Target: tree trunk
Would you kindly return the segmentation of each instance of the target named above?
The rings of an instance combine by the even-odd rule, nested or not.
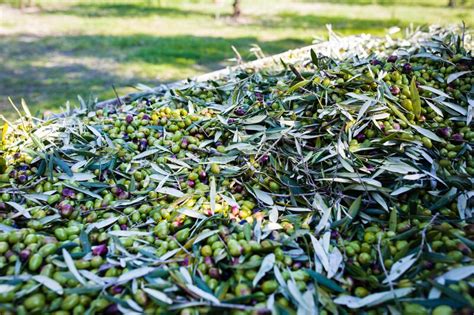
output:
[[[242,1],[238,0],[234,0],[233,5],[233,12],[232,16],[233,18],[237,18],[241,15],[240,2]]]
[[[451,7],[456,7],[456,0],[449,0],[448,6]]]

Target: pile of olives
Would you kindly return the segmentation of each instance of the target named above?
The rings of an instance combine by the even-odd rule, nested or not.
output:
[[[391,46],[381,44],[364,58],[309,58],[275,69],[243,69],[224,78],[202,83],[192,82],[175,89],[140,95],[125,104],[78,111],[72,115],[38,122],[27,117],[3,128],[0,164],[0,314],[158,314],[169,313],[194,314],[224,312],[234,314],[313,314],[317,308],[320,314],[386,314],[389,310],[410,314],[470,314],[473,310],[473,251],[474,223],[472,219],[474,160],[472,153],[473,58],[460,43],[461,34],[440,30],[415,38],[418,49],[400,50],[396,39]],[[404,292],[400,297],[369,300],[384,292]]]

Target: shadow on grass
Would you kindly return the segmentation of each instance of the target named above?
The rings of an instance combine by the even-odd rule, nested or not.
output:
[[[448,0],[409,0],[315,0],[301,0],[299,1],[310,3],[324,3],[348,5],[377,5],[389,7],[398,6],[403,6],[410,7],[414,6],[448,8]],[[474,0],[462,0],[458,2],[458,7],[470,7],[474,6]]]
[[[378,19],[358,18],[354,19],[342,16],[338,17],[313,14],[305,14],[305,15],[289,12],[285,12],[269,18],[257,21],[257,24],[269,28],[292,28],[315,29],[324,29],[326,25],[331,24],[333,29],[337,32],[340,31],[349,31],[352,33],[363,31],[372,31],[376,30],[380,31],[393,26],[405,26],[399,19]]]
[[[47,8],[42,11],[49,14],[58,14],[73,15],[83,17],[133,17],[162,16],[186,18],[186,17],[195,16],[213,17],[213,15],[204,12],[182,9],[175,7],[155,6],[157,5],[148,6],[145,4],[138,1],[135,3],[122,3],[110,4],[104,3],[78,4],[66,7],[67,8],[47,10]]]
[[[255,37],[230,38],[185,36],[159,37],[147,35],[117,36],[97,36],[80,35],[76,36],[52,36],[42,37],[8,36],[0,37],[0,109],[1,113],[12,113],[7,97],[14,97],[17,101],[23,96],[31,106],[33,111],[58,108],[68,99],[75,103],[77,93],[86,96],[92,93],[102,98],[113,97],[111,86],[117,87],[119,94],[125,92],[121,87],[133,85],[140,82],[152,86],[162,83],[156,78],[163,78],[163,82],[184,79],[188,76],[211,71],[223,67],[226,59],[235,56],[230,46],[234,45],[245,57],[250,58],[250,54],[244,54],[253,44],[257,44],[267,53],[272,54],[311,43],[298,39],[285,39],[273,41],[260,41]]]

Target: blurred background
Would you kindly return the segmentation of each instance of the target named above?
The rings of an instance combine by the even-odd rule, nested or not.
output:
[[[416,25],[466,23],[469,27],[474,23],[474,0],[239,0],[4,0],[0,0],[0,113],[12,118],[13,110],[8,100],[9,95],[18,105],[23,97],[34,114],[53,109],[58,110],[68,100],[75,104],[79,93],[83,98],[96,97],[103,99],[114,97],[114,86],[119,96],[134,91],[133,85],[140,82],[152,86],[185,78],[225,67],[235,55],[231,47],[235,46],[245,60],[256,58],[250,50],[256,44],[268,55],[310,44],[317,37],[326,37],[326,24],[332,24],[333,30],[342,35],[365,33],[383,35],[392,26],[407,27],[412,23]]]

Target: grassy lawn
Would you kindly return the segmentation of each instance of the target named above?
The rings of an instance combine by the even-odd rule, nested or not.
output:
[[[287,0],[244,0],[242,6],[244,15],[240,21],[236,22],[229,18],[231,11],[231,0],[223,0],[216,4],[212,1],[191,1],[155,0],[156,5],[148,6],[148,1],[134,0],[97,1],[91,0],[36,0],[40,7],[21,11],[0,4],[0,113],[12,117],[13,112],[7,98],[11,96],[17,104],[23,96],[34,112],[59,109],[68,100],[75,105],[78,93],[85,98],[92,96],[104,99],[114,96],[113,85],[120,95],[133,91],[133,85],[138,82],[151,85],[182,79],[226,66],[234,55],[231,46],[235,46],[246,60],[254,58],[249,51],[253,44],[260,46],[266,54],[272,54],[311,43],[315,36],[326,36],[326,24],[332,24],[334,30],[341,34],[369,33],[381,36],[391,26],[421,25],[431,23],[445,24],[465,22],[470,27],[473,23],[474,0],[469,0],[461,7],[453,9],[446,7],[448,0],[391,0],[337,0],[333,1]]]

